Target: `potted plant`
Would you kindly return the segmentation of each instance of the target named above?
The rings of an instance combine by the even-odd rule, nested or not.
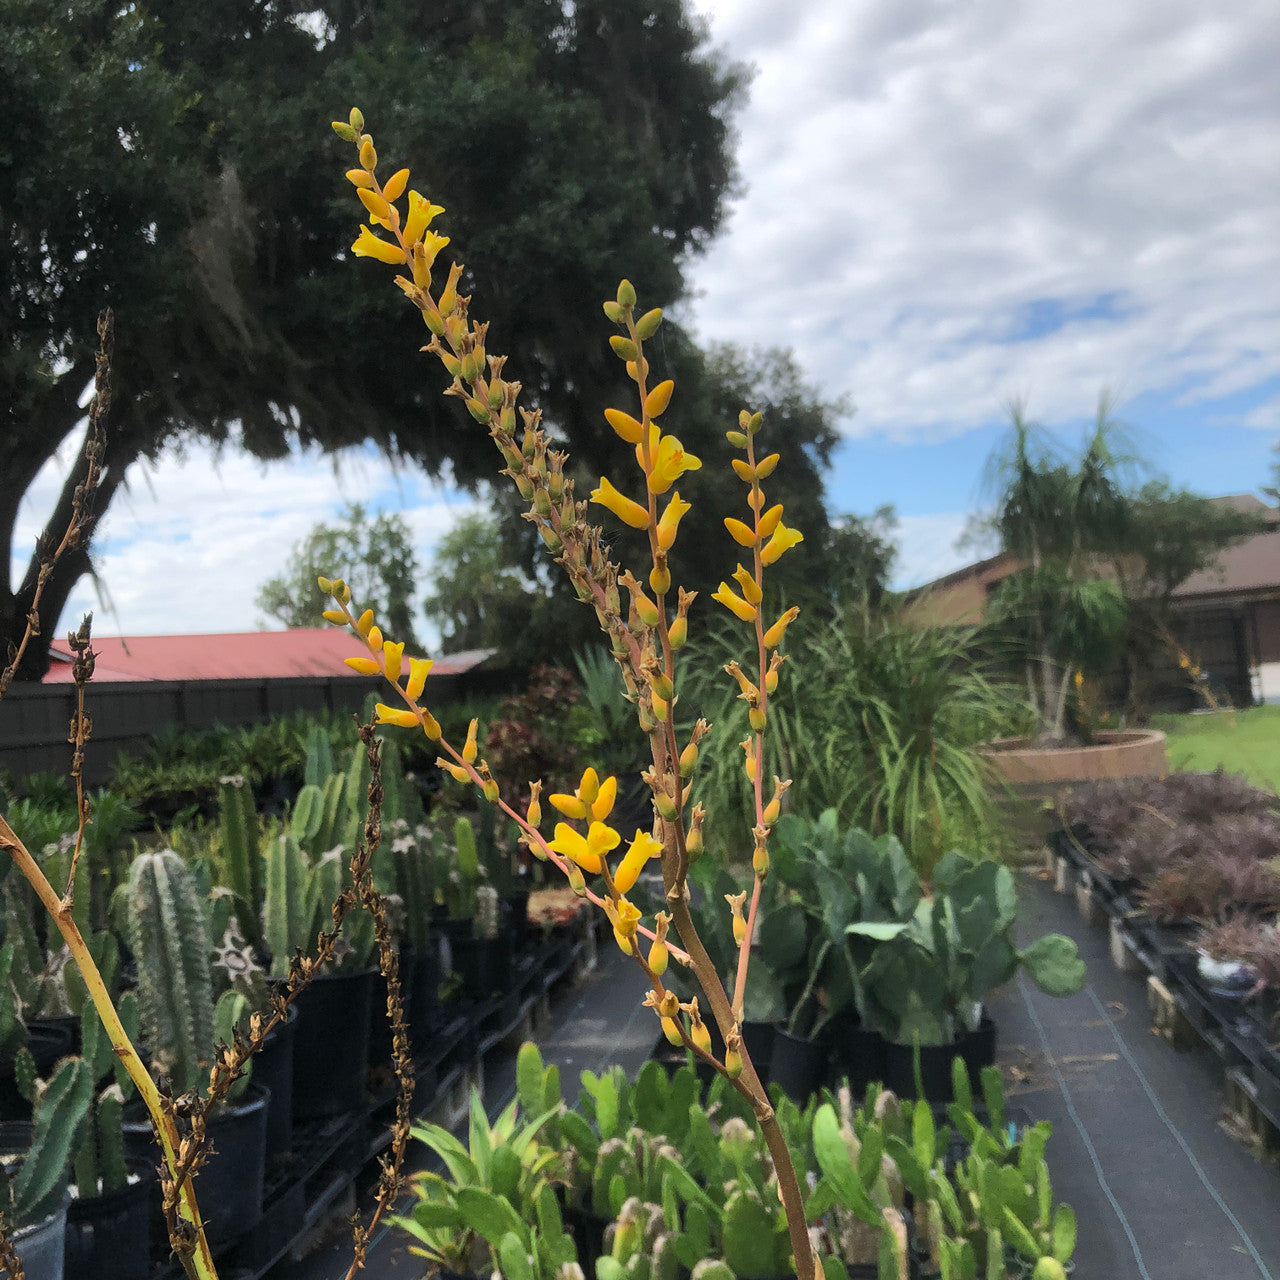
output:
[[[131,865],[126,897],[129,944],[138,965],[138,1000],[141,1038],[148,1047],[152,1072],[168,1080],[174,1094],[207,1094],[210,1067],[219,1041],[230,1043],[240,995],[231,991],[214,1004],[206,914],[194,877],[177,854],[167,849],[139,855]],[[199,1183],[206,1202],[219,1206],[209,1234],[224,1241],[237,1235],[259,1218],[263,1193],[268,1093],[259,1086],[251,1086],[247,1073],[234,1083],[229,1098],[212,1111],[207,1124],[213,1150],[200,1168]],[[127,1107],[124,1127],[129,1154],[154,1159],[151,1121]]]

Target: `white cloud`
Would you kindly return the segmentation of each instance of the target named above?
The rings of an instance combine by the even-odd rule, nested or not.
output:
[[[969,516],[963,512],[945,512],[936,514],[899,516],[893,534],[899,550],[894,566],[893,584],[896,589],[903,590],[921,585],[971,563],[983,553],[973,549],[957,550],[956,544],[967,527]]]
[[[840,5],[766,5],[758,0],[712,0],[699,6],[711,19],[712,38],[758,69],[739,127],[741,169],[748,185],[722,237],[691,272],[700,296],[690,309],[703,338],[792,345],[812,377],[853,397],[860,410],[847,429],[901,437],[950,435],[994,418],[1009,395],[1029,395],[1037,415],[1054,421],[1088,414],[1102,385],[1126,393],[1177,392],[1187,404],[1254,387],[1280,374],[1280,312],[1273,284],[1280,272],[1280,186],[1275,181],[1274,123],[1280,110],[1280,26],[1269,3],[1235,0],[1209,7],[1183,0],[1156,6],[1085,0],[1068,7],[1013,0],[966,6],[939,0],[868,0]]]

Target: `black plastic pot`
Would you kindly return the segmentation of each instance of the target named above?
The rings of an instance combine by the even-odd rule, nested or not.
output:
[[[952,1043],[936,1046],[921,1046],[920,1051],[921,1080],[924,1100],[932,1102],[947,1102],[953,1100],[952,1077],[952,1063],[957,1054],[965,1062],[974,1090],[979,1089],[981,1068],[995,1063],[996,1029],[994,1022],[984,1014],[978,1028],[972,1032],[963,1032]],[[914,1046],[885,1042],[885,1086],[900,1097],[913,1098],[917,1096],[914,1072]]]
[[[270,1096],[267,1112],[266,1145],[266,1159],[269,1166],[290,1153],[292,1146],[292,1110],[295,1037],[300,1018],[298,1007],[293,1004],[289,1010],[287,1020],[277,1025],[265,1038],[261,1048],[252,1060],[252,1081],[269,1090]]]
[[[56,1061],[74,1051],[74,1035],[69,1025],[37,1025],[27,1028],[26,1047],[32,1055],[40,1078],[46,1078]],[[0,1062],[0,1123],[29,1121],[32,1113],[31,1105],[18,1090],[14,1074],[14,1059],[10,1058]]]
[[[293,1086],[293,1120],[321,1119],[365,1109],[367,1097],[365,1083],[372,1002],[377,970],[373,968],[353,973],[324,974],[312,981],[296,1000],[301,1017],[294,1037]]]
[[[522,951],[527,945],[530,931],[528,916],[528,906],[530,893],[528,888],[521,886],[502,898],[503,912],[509,928],[512,951]]]
[[[393,1052],[393,1036],[387,1009],[387,982],[380,969],[375,979],[372,1000],[368,1058],[368,1064],[372,1067],[384,1067],[391,1063]],[[405,943],[400,946],[399,973],[402,1006],[407,1020],[414,979],[413,961],[414,949],[411,944]]]
[[[12,1239],[25,1274],[31,1280],[63,1280],[63,1240],[68,1195],[64,1180],[60,1182],[35,1212],[36,1220],[13,1232]],[[0,1123],[0,1162],[7,1177],[14,1177],[32,1143],[33,1125],[28,1121]]]
[[[885,1050],[886,1042],[879,1033],[864,1026],[854,1013],[846,1018],[838,1018],[828,1024],[827,1037],[831,1055],[831,1068],[836,1083],[847,1079],[854,1095],[862,1094],[871,1082],[883,1082],[886,1070]]]
[[[150,1160],[129,1161],[129,1172],[136,1180],[119,1190],[87,1198],[74,1197],[68,1208],[65,1236],[64,1266],[67,1277],[91,1277],[95,1280],[146,1280],[150,1270],[149,1247],[149,1226],[155,1173]]]
[[[781,1023],[774,1027],[774,1036],[770,1058],[769,1077],[771,1082],[779,1085],[788,1096],[802,1104],[820,1087],[824,1079],[826,1063],[826,1048],[821,1038],[805,1039],[791,1035]]]
[[[197,1195],[206,1223],[206,1234],[213,1247],[234,1240],[253,1227],[261,1216],[265,1174],[266,1131],[269,1094],[265,1088],[251,1083],[242,1098],[224,1106],[209,1119],[208,1132],[213,1151],[200,1170]],[[151,1124],[141,1103],[135,1099],[125,1107],[124,1130],[127,1156],[156,1164],[158,1160]],[[150,1201],[151,1220],[164,1234],[158,1182],[154,1183]]]
[[[775,1029],[775,1023],[745,1020],[741,1025],[741,1030],[744,1046],[762,1084],[767,1085],[770,1080],[771,1059]]]
[[[464,991],[472,1001],[483,1001],[495,994],[506,994],[512,986],[512,970],[513,952],[508,939],[479,939],[472,937],[461,937],[451,942],[452,968],[461,976]]]
[[[79,1016],[73,1014],[62,1016],[54,1016],[29,1019],[26,1024],[29,1032],[35,1030],[43,1032],[50,1031],[59,1036],[69,1033],[71,1038],[71,1053],[79,1053],[81,1046],[81,1021]]]
[[[422,949],[413,949],[411,965],[412,976],[407,1007],[412,1051],[416,1057],[423,1055],[431,1038],[439,1028],[440,1020],[439,988],[441,977],[440,940],[434,931],[429,933]]]

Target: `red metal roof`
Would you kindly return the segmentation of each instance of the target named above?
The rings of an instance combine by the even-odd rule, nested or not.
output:
[[[348,632],[337,627],[266,632],[165,636],[93,637],[93,648],[97,656],[94,679],[99,682],[146,681],[230,680],[277,678],[351,677],[365,680],[343,664],[347,656],[367,655],[366,648]],[[432,674],[457,674],[473,668],[491,654],[491,650],[472,650],[436,659]],[[71,683],[71,655],[64,639],[53,643],[50,669],[43,681],[47,683]]]

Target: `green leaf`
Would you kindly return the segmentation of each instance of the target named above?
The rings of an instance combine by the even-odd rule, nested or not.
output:
[[[931,1169],[936,1157],[936,1130],[930,1106],[922,1102],[913,1108],[912,1134],[914,1152],[922,1168]]]
[[[980,1075],[982,1089],[989,1115],[989,1128],[1003,1147],[1008,1145],[1005,1130],[1005,1112],[1003,1084],[999,1069],[993,1066],[982,1067]]]
[[[454,1231],[464,1229],[465,1223],[462,1213],[453,1205],[438,1202],[424,1201],[417,1204],[413,1211],[413,1218],[421,1226],[429,1230],[444,1229]]]
[[[527,1040],[521,1046],[517,1056],[516,1073],[517,1092],[521,1105],[527,1114],[535,1114],[545,1109],[544,1092],[545,1069],[542,1057],[537,1045]]]
[[[521,1238],[515,1232],[510,1232],[502,1237],[497,1251],[502,1265],[502,1272],[505,1280],[534,1280],[533,1268]]]
[[[1079,956],[1076,942],[1059,934],[1049,934],[1037,940],[1020,955],[1021,962],[1037,985],[1048,994],[1058,996],[1072,995],[1081,990],[1086,978],[1086,968]]]
[[[526,1229],[523,1221],[509,1202],[487,1190],[477,1187],[464,1186],[457,1189],[456,1202],[466,1226],[493,1246],[509,1232],[514,1232],[518,1237],[523,1235]]]
[[[1077,1239],[1077,1220],[1073,1209],[1068,1205],[1059,1205],[1054,1215],[1052,1230],[1052,1249],[1054,1258],[1065,1266],[1073,1254]]]
[[[1041,1257],[1041,1252],[1034,1237],[1009,1206],[1004,1206],[1002,1211],[1003,1233],[1010,1243],[1023,1257],[1033,1261]]]

